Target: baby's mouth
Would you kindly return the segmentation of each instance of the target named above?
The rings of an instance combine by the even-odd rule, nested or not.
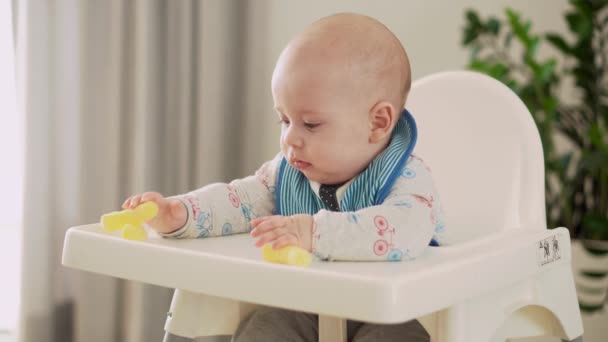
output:
[[[291,162],[294,167],[300,170],[303,170],[311,166],[311,163],[306,162],[301,160],[295,159]]]

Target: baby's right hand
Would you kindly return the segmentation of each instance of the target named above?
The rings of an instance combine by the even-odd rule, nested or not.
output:
[[[154,192],[148,192],[132,196],[126,199],[122,206],[123,209],[132,209],[145,202],[151,201],[157,203],[159,210],[157,216],[147,222],[148,225],[159,233],[171,233],[179,229],[185,225],[187,218],[187,211],[182,202],[176,199],[165,199],[160,193]]]

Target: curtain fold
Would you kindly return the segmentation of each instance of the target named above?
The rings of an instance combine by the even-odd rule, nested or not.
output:
[[[166,195],[182,193],[211,182],[224,181],[246,174],[239,166],[242,147],[243,88],[239,76],[242,70],[245,9],[238,1],[131,1],[111,0],[100,2],[70,0],[46,1],[25,0],[18,2],[17,21],[18,88],[22,95],[21,106],[26,115],[26,160],[21,313],[18,342],[54,341],[58,342],[161,341],[172,290],[64,268],[60,265],[64,234],[68,227],[98,221],[101,214],[118,209],[126,196],[144,191],[158,191]]]

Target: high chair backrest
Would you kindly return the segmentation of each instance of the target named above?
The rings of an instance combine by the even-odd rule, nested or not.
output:
[[[512,228],[546,229],[544,195],[544,167],[542,146],[538,131],[531,115],[521,100],[507,87],[498,81],[483,74],[465,71],[435,74],[414,82],[406,106],[415,118],[418,126],[418,143],[413,153],[422,157],[432,169],[433,174],[446,215],[446,228],[447,240],[453,243]]]

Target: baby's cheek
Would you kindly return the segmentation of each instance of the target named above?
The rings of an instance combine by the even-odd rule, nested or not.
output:
[[[340,148],[336,148],[336,146],[330,143],[325,143],[321,140],[320,142],[310,146],[311,151],[318,161],[322,162],[327,163],[333,160],[337,160],[340,156],[339,154]]]
[[[326,148],[320,147],[321,153],[325,154],[328,159],[337,160],[341,160],[348,159],[348,155],[353,153],[351,152],[352,147],[345,143],[336,142],[338,143],[330,143],[325,145]]]
[[[280,149],[283,155],[286,156],[287,156],[288,150],[287,151],[287,146],[284,142],[282,138],[280,140]]]

